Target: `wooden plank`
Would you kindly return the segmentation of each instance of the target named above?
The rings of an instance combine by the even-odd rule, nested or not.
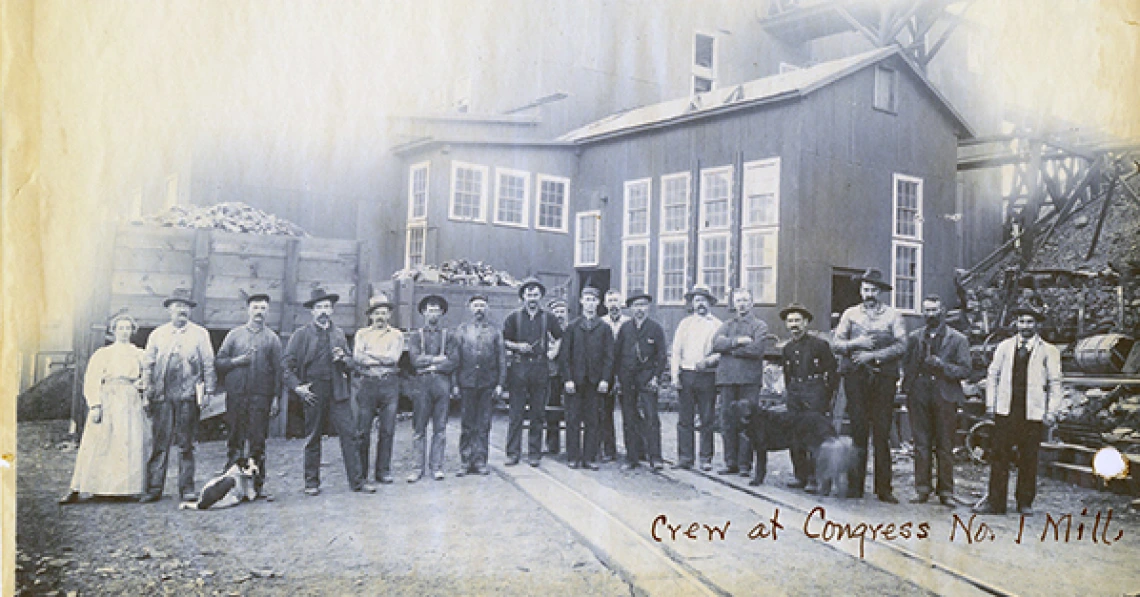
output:
[[[205,291],[209,274],[210,232],[206,230],[196,230],[194,242],[194,256],[193,279],[191,289],[191,297],[198,304],[191,310],[191,319],[195,321],[202,321],[205,308]]]
[[[242,276],[250,278],[275,279],[280,281],[285,275],[285,254],[276,257],[214,253],[210,256],[210,271],[231,276]]]
[[[353,273],[353,281],[357,288],[354,315],[354,319],[364,324],[367,323],[366,311],[369,297],[371,296],[371,288],[366,282],[369,276],[369,272],[371,268],[370,254],[364,243],[357,242],[357,252],[356,267]]]
[[[296,284],[295,296],[299,298],[298,303],[302,303],[308,300],[311,295],[312,290],[319,287],[330,293],[334,293],[339,295],[338,308],[347,305],[356,303],[356,284],[349,282],[309,281],[298,281]]]
[[[192,251],[194,244],[194,229],[185,229],[139,226],[125,226],[119,228],[116,235],[115,245],[129,248],[146,250],[153,249],[168,251]]]
[[[299,262],[297,275],[298,281],[315,281],[334,280],[354,283],[358,276],[358,269],[360,261],[354,257],[350,260],[344,259],[319,259],[307,258],[301,254]]]
[[[118,271],[130,271],[154,273],[192,273],[193,257],[189,251],[176,251],[152,249],[139,249],[122,246],[118,246],[114,248],[113,263],[113,270]]]
[[[247,303],[243,300],[221,300],[211,300],[204,310],[202,319],[196,320],[199,324],[211,329],[229,329],[244,324],[248,318]],[[272,328],[279,324],[283,307],[278,303],[271,303],[266,323]]]
[[[109,318],[115,312],[125,307],[136,320],[141,327],[156,327],[171,320],[167,310],[162,306],[161,301],[151,297],[112,295],[108,313],[104,314],[103,319]]]
[[[241,276],[213,274],[209,278],[206,290],[206,300],[211,301],[216,299],[227,300],[246,300],[251,294],[262,293],[269,295],[271,303],[271,307],[282,302],[284,297],[284,290],[283,281],[279,278],[254,278]]]
[[[303,255],[313,254],[317,255],[340,254],[356,255],[358,242],[353,240],[309,237],[299,238],[300,242],[299,249]]]
[[[181,274],[175,273],[147,273],[131,271],[116,271],[112,274],[111,287],[111,294],[116,295],[137,295],[143,297],[150,297],[152,301],[161,306],[161,301],[177,288],[190,288],[194,279],[189,272]]]
[[[298,305],[297,284],[298,254],[299,239],[294,238],[288,240],[286,244],[286,252],[282,302],[284,306],[282,321],[277,329],[279,333],[284,332],[290,332],[296,328],[297,315],[300,305]],[[306,295],[302,300],[308,299]]]
[[[212,252],[216,253],[246,255],[251,256],[285,258],[288,242],[291,237],[234,233],[222,231],[213,231],[212,246]]]

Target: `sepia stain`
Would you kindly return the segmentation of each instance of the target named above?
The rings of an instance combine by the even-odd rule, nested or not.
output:
[[[1093,472],[1097,475],[1107,480],[1123,478],[1128,474],[1129,462],[1125,456],[1116,448],[1110,446],[1099,449],[1094,456],[1092,464]]]
[[[4,453],[0,458],[0,468],[9,468],[14,465],[15,458],[15,454],[11,453]]]

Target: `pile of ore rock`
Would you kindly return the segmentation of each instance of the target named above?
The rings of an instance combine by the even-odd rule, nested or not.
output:
[[[1135,388],[1130,389],[1122,385],[1113,389],[1095,388],[1084,389],[1072,387],[1066,387],[1065,395],[1058,409],[1058,421],[1094,428],[1100,432],[1103,440],[1111,442],[1128,441],[1140,441],[1140,395]]]
[[[176,205],[163,212],[144,218],[145,223],[166,227],[206,229],[216,229],[231,232],[265,235],[278,235],[300,237],[310,236],[300,226],[241,202],[224,202],[207,207],[188,205]]]
[[[464,259],[443,261],[439,266],[433,265],[428,265],[418,268],[410,268],[397,271],[393,274],[392,279],[409,279],[422,282],[477,286],[495,286],[518,287],[521,283],[514,277],[510,273],[496,269],[492,266],[481,261],[471,262]]]

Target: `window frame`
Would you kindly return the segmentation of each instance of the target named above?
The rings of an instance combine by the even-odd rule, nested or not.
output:
[[[492,222],[497,225],[524,229],[529,228],[529,212],[531,181],[531,173],[527,171],[495,167],[495,191],[494,196]],[[502,180],[503,175],[523,178],[523,193],[521,211],[521,222],[511,222],[500,219],[500,207]]]
[[[872,106],[874,110],[894,115],[898,115],[900,78],[898,69],[882,64],[876,64],[874,71]],[[887,106],[881,105],[879,93],[881,73],[890,73],[890,97]]]
[[[659,234],[663,236],[677,234],[688,234],[691,227],[692,213],[692,197],[691,176],[690,172],[681,172],[661,176],[660,187],[660,204]],[[684,196],[685,200],[684,205],[685,216],[683,229],[673,230],[668,228],[667,209],[670,205],[666,204],[668,183],[673,180],[683,180]]]
[[[627,266],[629,257],[628,250],[633,247],[642,247],[645,252],[645,262],[642,273],[645,280],[644,287],[640,289],[644,292],[649,292],[651,264],[650,243],[649,238],[638,238],[631,240],[623,240],[622,244],[621,265],[621,288],[623,296],[627,297],[631,296],[631,290]]]
[[[460,222],[468,222],[483,223],[487,222],[487,204],[489,181],[489,166],[457,161],[452,161],[449,201],[448,219]],[[481,172],[483,184],[481,186],[479,195],[479,217],[469,217],[457,216],[455,212],[456,189],[458,178],[458,172],[460,168],[473,170]]]
[[[642,178],[633,180],[625,181],[623,185],[623,239],[634,239],[645,238],[650,235],[652,206],[652,178]],[[636,233],[631,232],[630,227],[631,223],[630,212],[630,207],[631,189],[643,185],[645,189],[645,197],[646,201],[644,209],[645,217],[645,228],[644,232]]]
[[[752,268],[761,269],[771,268],[772,273],[770,294],[763,296],[754,289],[748,287],[752,293],[754,305],[776,305],[778,296],[779,237],[779,230],[774,227],[758,227],[741,231],[741,277],[740,286],[747,287],[747,274]],[[761,268],[749,265],[751,254],[749,242],[749,237],[758,235],[770,237],[775,247],[775,254],[774,261],[768,266]]]
[[[923,243],[917,241],[902,239],[894,239],[891,246],[891,280],[893,288],[891,299],[891,303],[894,308],[902,313],[911,314],[919,314],[921,310],[923,279]],[[913,303],[911,307],[899,306],[899,289],[898,250],[901,246],[915,249],[916,270]]]
[[[658,304],[664,306],[680,306],[685,304],[684,294],[688,287],[689,253],[689,238],[687,234],[662,236],[658,240],[658,262],[657,275],[658,279],[657,290]],[[665,243],[682,243],[682,254],[683,264],[682,268],[681,299],[675,301],[667,299],[665,288]]]
[[[725,264],[723,268],[725,283],[724,294],[716,297],[718,301],[723,302],[726,300],[730,290],[729,280],[731,244],[731,232],[727,230],[706,232],[698,235],[698,251],[696,268],[698,284],[709,284],[705,278],[705,269],[703,265],[704,258],[706,253],[705,240],[710,240],[716,238],[723,238],[725,241]]]
[[[602,212],[598,210],[586,211],[575,213],[574,263],[574,267],[597,267],[600,261],[601,247],[601,226]],[[581,232],[583,228],[581,224],[582,220],[587,217],[594,218],[594,242],[595,246],[594,259],[588,262],[582,259],[581,250],[581,245],[582,239]]]
[[[923,242],[923,206],[924,182],[922,178],[912,176],[899,173],[892,173],[892,238],[919,242]],[[899,220],[898,216],[899,206],[899,182],[916,183],[915,230],[914,235],[900,234],[898,230]]]
[[[426,225],[421,224],[417,225],[410,225],[406,228],[404,269],[410,269],[417,267],[422,268],[426,263],[426,254],[427,248],[426,244],[427,236],[427,229]],[[417,266],[412,266],[412,234],[416,231],[422,232],[422,241],[421,264]]]
[[[699,173],[700,177],[698,223],[698,231],[729,231],[732,221],[732,204],[734,177],[734,165],[721,166],[701,169]],[[708,195],[706,183],[706,176],[716,175],[726,172],[728,180],[728,192],[726,201],[726,220],[723,225],[713,226],[707,226],[707,204]]]
[[[690,57],[690,94],[707,93],[717,89],[718,59],[720,42],[717,34],[699,30],[694,30],[692,38]],[[711,66],[705,67],[697,64],[697,42],[699,36],[710,38],[712,42]],[[696,82],[697,78],[709,81],[710,85],[708,91],[696,91]]]
[[[536,181],[535,191],[534,195],[535,205],[534,215],[535,229],[549,232],[568,233],[569,227],[568,221],[570,214],[569,206],[570,198],[570,178],[547,174],[537,173],[535,177]],[[542,210],[542,183],[545,181],[563,183],[562,227],[558,228],[541,225]]]
[[[411,165],[409,168],[408,191],[408,210],[407,221],[411,223],[427,222],[428,204],[430,197],[429,191],[430,187],[430,161],[423,161]],[[415,183],[416,173],[420,170],[424,170],[424,191],[423,214],[419,216],[415,215]]]

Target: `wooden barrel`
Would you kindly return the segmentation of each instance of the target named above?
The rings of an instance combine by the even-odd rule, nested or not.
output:
[[[1126,336],[1119,334],[1102,334],[1079,340],[1074,347],[1074,361],[1081,371],[1092,374],[1103,374],[1120,373],[1133,344],[1133,340]]]

